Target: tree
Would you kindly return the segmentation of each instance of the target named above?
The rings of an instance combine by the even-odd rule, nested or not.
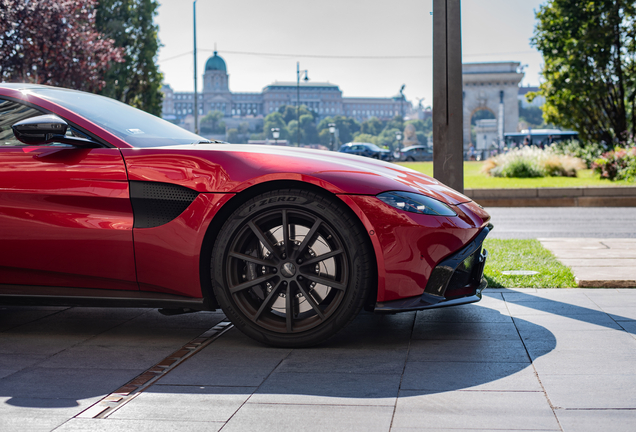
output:
[[[326,144],[330,142],[328,138],[327,142],[323,142],[325,134],[322,132],[328,129],[330,123],[334,123],[338,131],[339,143],[335,143],[338,144],[352,142],[354,134],[360,130],[360,124],[354,119],[350,117],[340,116],[333,117],[328,117],[324,119],[318,124],[317,129],[321,137],[321,143]]]
[[[366,143],[370,143],[378,145],[380,144],[379,139],[377,136],[372,135],[363,133],[360,133],[355,135],[353,142]]]
[[[279,139],[288,139],[289,136],[286,123],[285,122],[282,114],[277,111],[269,114],[265,117],[263,125],[263,131],[265,135],[269,138],[273,139],[272,128],[278,128],[280,133]]]
[[[92,92],[97,91],[105,85],[104,74],[112,65],[122,61],[122,48],[116,48],[113,40],[103,35],[95,29],[95,0],[0,0],[0,80],[26,82],[59,86]]]
[[[544,80],[538,92],[528,95],[530,100],[538,94],[546,98],[543,117],[546,122],[578,131],[582,140],[588,141],[601,140],[611,144],[626,142],[634,137],[636,122],[636,64],[634,60],[636,53],[636,8],[634,0],[552,0],[540,7],[537,15],[538,23],[531,43],[543,54],[544,64],[542,73]]]
[[[107,73],[105,78],[106,84],[102,89],[100,93],[156,115],[161,115],[163,95],[161,91],[163,76],[155,62],[160,44],[158,38],[158,27],[154,22],[154,18],[157,14],[158,3],[154,0],[100,0],[97,9],[96,28],[114,40],[116,46],[124,49],[124,61],[114,65]]]
[[[230,143],[239,143],[239,133],[238,129],[234,128],[231,128],[227,130],[227,141]]]
[[[379,135],[382,131],[384,127],[381,121],[376,117],[372,117],[360,124],[360,132],[366,134],[374,135],[375,136]]]
[[[319,138],[313,116],[309,114],[305,114],[300,117],[301,138],[301,142],[305,144],[315,144],[319,142]]]
[[[221,111],[215,110],[207,113],[201,120],[201,132],[204,133],[220,134],[225,132],[225,122],[222,120],[224,116]]]
[[[288,123],[287,127],[289,138],[290,143],[294,143],[297,147],[299,145],[298,140],[298,123],[296,120],[292,120]]]
[[[298,118],[304,115],[311,115],[315,118],[317,118],[317,114],[314,112],[308,109],[305,105],[301,105],[297,112],[296,106],[289,105],[285,105],[278,108],[278,112],[282,114],[286,124],[293,120],[297,120],[297,115],[298,113]]]

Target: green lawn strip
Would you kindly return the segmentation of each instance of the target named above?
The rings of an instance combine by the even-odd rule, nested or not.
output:
[[[544,248],[538,240],[518,240],[486,239],[484,247],[489,253],[484,272],[490,288],[567,288],[576,287],[575,279],[570,269],[562,264],[553,256],[551,252]],[[530,276],[510,276],[502,274],[503,271],[513,271],[516,270],[524,270],[537,271],[538,274]]]
[[[487,176],[481,172],[483,162],[464,162],[464,187],[467,189],[492,189],[557,187],[561,188],[574,187],[601,186],[607,187],[622,186],[636,186],[636,183],[623,181],[612,181],[605,179],[601,179],[598,174],[594,174],[591,170],[581,170],[576,178],[568,177],[519,178],[500,178]],[[433,175],[433,162],[404,162],[399,164],[431,176]]]

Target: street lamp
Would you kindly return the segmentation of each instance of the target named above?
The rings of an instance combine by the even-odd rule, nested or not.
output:
[[[193,49],[194,57],[194,133],[198,135],[199,134],[198,121],[198,106],[197,71],[197,55],[196,32],[196,0],[193,0],[193,19],[194,51]]]
[[[309,80],[308,75],[308,70],[302,70],[302,72],[299,68],[299,62],[297,62],[297,143],[300,147],[300,133],[299,110],[300,105],[299,101],[299,97],[300,77],[301,73],[304,73],[304,81],[308,81]]]
[[[396,138],[398,145],[398,150],[402,149],[401,148],[401,145],[402,135],[400,131],[397,131],[396,134]]]
[[[328,125],[330,134],[330,138],[331,150],[334,151],[335,151],[335,142],[336,124],[334,123],[329,123]]]
[[[275,140],[275,145],[277,145],[277,139],[279,138],[280,134],[280,129],[278,128],[271,128],[272,135]]]
[[[400,106],[401,116],[403,120],[404,118],[404,105],[405,97],[403,92],[405,87],[405,84],[403,84],[399,92],[400,94]]]

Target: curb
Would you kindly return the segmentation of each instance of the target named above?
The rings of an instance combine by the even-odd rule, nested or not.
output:
[[[464,194],[485,207],[636,207],[636,186],[618,186],[614,187],[588,187],[566,188],[528,188],[506,189],[465,189]]]

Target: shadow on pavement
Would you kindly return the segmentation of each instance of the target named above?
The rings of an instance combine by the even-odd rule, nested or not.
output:
[[[143,406],[147,400],[149,410],[161,410],[161,398],[168,398],[172,403],[189,395],[222,397],[242,403],[249,397],[251,403],[276,403],[349,404],[392,405],[400,392],[405,391],[410,395],[427,394],[469,389],[496,391],[541,391],[530,363],[556,348],[556,336],[544,327],[523,318],[523,314],[551,314],[613,329],[622,329],[615,321],[627,318],[608,315],[593,304],[574,304],[518,292],[488,294],[480,304],[383,316],[362,312],[353,323],[325,344],[311,349],[279,349],[260,345],[233,329],[168,374],[135,400],[135,406]],[[152,310],[147,315],[131,313],[130,319],[116,324],[103,317],[93,320],[89,311],[69,321],[51,320],[56,324],[43,328],[42,320],[0,333],[0,397],[8,398],[4,403],[18,407],[49,408],[72,407],[78,412],[119,387],[217,322],[220,314],[203,318],[197,314],[165,319]],[[25,345],[19,343],[34,336],[38,338]],[[22,362],[17,371],[11,372],[17,362]]]

